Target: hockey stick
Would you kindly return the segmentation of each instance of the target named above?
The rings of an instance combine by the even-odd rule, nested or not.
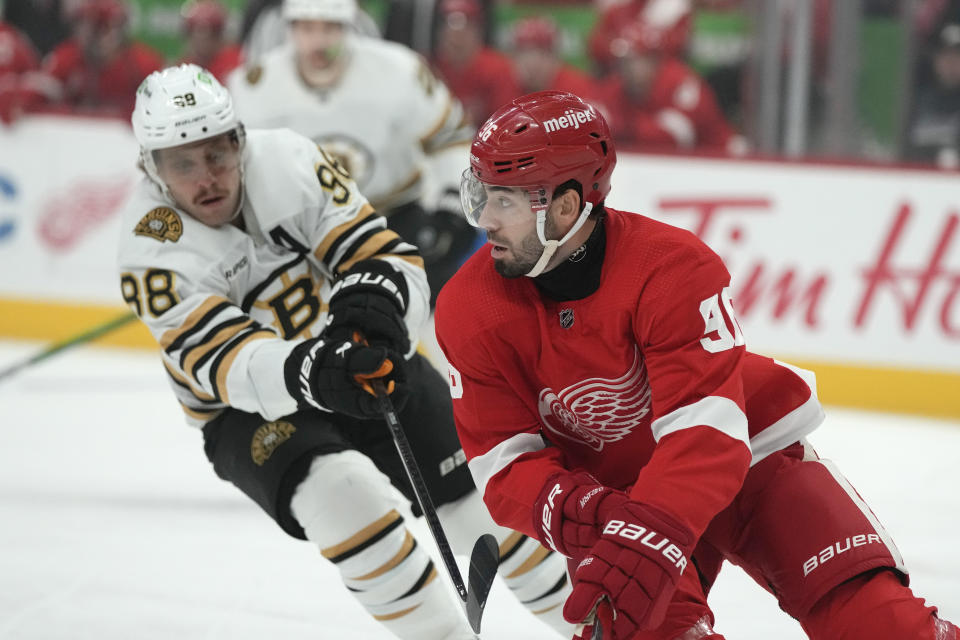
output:
[[[437,545],[448,573],[457,590],[468,621],[474,633],[479,633],[484,608],[497,571],[499,560],[499,547],[494,535],[484,534],[475,542],[470,558],[470,566],[468,575],[469,591],[465,585],[424,480],[414,457],[410,444],[398,419],[392,403],[381,380],[371,380],[382,412],[424,515]]]
[[[77,335],[52,344],[26,359],[13,365],[0,370],[0,382],[13,375],[66,349],[92,341],[129,323],[137,318],[135,314],[128,312],[120,316]]]

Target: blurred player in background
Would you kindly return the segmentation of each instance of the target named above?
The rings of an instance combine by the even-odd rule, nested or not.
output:
[[[129,8],[125,0],[78,0],[69,13],[73,30],[71,38],[56,47],[43,61],[42,69],[49,79],[34,102],[62,106],[76,112],[91,112],[128,117],[132,111],[137,87],[147,75],[163,66],[162,56],[144,44],[130,40],[129,34]]]
[[[227,40],[225,33],[228,15],[226,8],[219,0],[190,0],[181,8],[182,26],[185,42],[184,56],[180,62],[196,64],[211,72],[221,82],[225,81],[227,74],[242,63],[242,50],[240,46]]]
[[[25,92],[25,84],[29,79],[28,74],[38,68],[39,62],[37,51],[28,38],[13,26],[0,19],[0,122],[11,123],[22,111]]]
[[[475,125],[483,121],[498,107],[521,93],[509,58],[484,43],[484,15],[479,0],[440,0],[438,7],[439,19],[432,62],[439,72],[440,76],[463,105],[471,122]]]
[[[461,106],[419,56],[405,46],[359,35],[350,29],[357,11],[355,0],[285,0],[282,11],[290,29],[290,44],[274,50],[231,75],[228,82],[240,119],[254,127],[287,127],[314,140],[341,163],[378,211],[387,217],[389,227],[420,248],[433,297],[475,246],[477,234],[459,215],[459,170],[465,163],[472,129],[467,126]]]
[[[596,97],[597,87],[593,78],[575,67],[564,62],[560,56],[560,39],[556,23],[550,18],[542,16],[519,19],[513,27],[511,42],[512,46],[512,56],[517,79],[522,93],[529,93],[546,90],[554,90],[567,91],[588,99]]]
[[[957,640],[957,629],[911,593],[901,555],[874,514],[831,462],[820,459],[804,438],[823,421],[813,374],[747,351],[730,299],[730,277],[720,258],[690,232],[635,214],[604,207],[617,159],[612,138],[597,108],[570,93],[546,92],[524,96],[503,107],[477,132],[461,192],[467,218],[487,232],[491,251],[476,252],[443,290],[436,309],[437,336],[449,362],[455,420],[472,474],[497,522],[523,531],[570,558],[574,588],[563,609],[569,621],[589,621],[599,614],[604,640],[719,640],[705,596],[724,559],[745,569],[814,640]],[[597,637],[591,623],[583,637]]]
[[[623,29],[632,25],[642,25],[656,30],[663,35],[659,44],[663,55],[684,58],[690,37],[692,22],[692,11],[691,0],[627,0],[622,2],[610,2],[600,12],[599,18],[589,34],[588,49],[600,75],[605,75],[615,69],[618,63],[616,51],[611,51],[610,44],[619,37]]]
[[[202,429],[206,454],[220,477],[233,483],[267,512],[288,535],[313,542],[338,569],[349,592],[396,637],[413,640],[455,640],[474,638],[427,552],[405,526],[392,485],[412,501],[413,493],[369,382],[379,379],[390,393],[454,549],[468,552],[477,535],[489,531],[499,538],[505,582],[529,608],[562,630],[571,628],[560,617],[560,606],[569,591],[563,559],[531,539],[493,524],[474,487],[456,437],[448,391],[443,379],[414,348],[418,331],[429,311],[426,279],[418,250],[388,228],[337,161],[306,138],[289,130],[245,130],[234,111],[230,95],[208,72],[190,64],[151,74],[138,90],[133,126],[145,175],[124,213],[119,254],[122,295],[158,341],[170,384],[190,423]]]
[[[618,144],[628,145],[644,151],[682,151],[705,150],[739,155],[746,151],[746,140],[736,133],[723,114],[710,87],[690,68],[678,59],[667,54],[664,45],[666,35],[661,30],[645,24],[631,23],[623,28],[609,46],[617,61],[614,71],[601,86],[600,100],[607,110],[612,133]]]

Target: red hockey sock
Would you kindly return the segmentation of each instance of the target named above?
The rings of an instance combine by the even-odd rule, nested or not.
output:
[[[926,605],[922,599],[916,597],[908,587],[904,586],[892,571],[883,570],[859,576],[835,588],[822,598],[800,622],[811,640],[960,640],[956,627],[936,616],[936,607]]]

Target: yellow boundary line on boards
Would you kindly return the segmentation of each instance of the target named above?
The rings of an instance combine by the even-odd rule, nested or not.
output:
[[[863,366],[785,358],[785,362],[816,372],[820,400],[827,404],[874,410],[917,414],[960,419],[960,372],[951,372]],[[0,299],[0,338],[23,339],[54,342],[69,338],[115,318],[126,309],[122,306],[95,306],[8,299]],[[140,348],[155,350],[158,346],[142,322],[132,322],[96,340],[99,345]]]

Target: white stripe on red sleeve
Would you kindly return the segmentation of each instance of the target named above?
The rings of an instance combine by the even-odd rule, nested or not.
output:
[[[671,433],[698,426],[709,426],[749,446],[748,428],[746,415],[734,401],[720,396],[707,396],[693,403],[681,407],[653,421],[651,427],[653,436],[656,441]]]
[[[519,433],[501,442],[484,454],[474,457],[467,463],[480,495],[484,496],[486,487],[491,478],[511,464],[515,460],[524,454],[539,451],[546,448],[546,443],[540,434]]]

